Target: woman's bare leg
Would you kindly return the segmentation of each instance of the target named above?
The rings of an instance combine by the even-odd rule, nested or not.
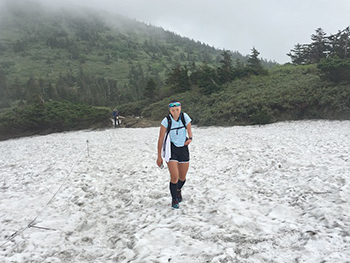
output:
[[[166,164],[168,165],[168,169],[170,173],[170,181],[174,184],[176,184],[178,182],[179,176],[179,165],[177,161],[170,161]]]
[[[189,163],[179,163],[178,166],[178,178],[179,180],[184,181],[186,180],[186,176],[189,168]]]

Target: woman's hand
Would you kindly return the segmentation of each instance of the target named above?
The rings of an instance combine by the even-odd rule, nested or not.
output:
[[[187,146],[192,142],[192,138],[191,140],[190,138],[186,140],[184,145]]]
[[[163,161],[162,157],[158,157],[156,162],[159,167],[161,167],[163,165]]]

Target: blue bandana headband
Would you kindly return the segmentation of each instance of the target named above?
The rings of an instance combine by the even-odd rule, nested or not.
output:
[[[176,107],[180,107],[181,105],[181,103],[179,102],[172,102],[169,104],[169,108]]]

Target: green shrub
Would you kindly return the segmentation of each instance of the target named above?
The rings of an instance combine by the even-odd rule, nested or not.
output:
[[[337,83],[343,82],[350,83],[350,59],[341,59],[336,57],[334,58],[328,58],[324,59],[319,63],[317,67],[320,69],[320,74],[323,80],[331,81]]]
[[[250,116],[251,124],[268,124],[272,122],[271,119],[271,114],[269,109],[265,107],[264,109],[258,110],[255,112]]]
[[[107,108],[98,108],[86,105],[74,104],[66,101],[60,102],[55,101],[42,104],[35,104],[27,106],[23,108],[15,108],[0,115],[0,139],[4,139],[23,134],[30,134],[54,132],[58,132],[63,131],[108,126],[110,115],[110,110]]]
[[[141,116],[142,110],[150,104],[150,100],[146,99],[148,100],[143,100],[131,102],[117,106],[116,107],[122,116]]]

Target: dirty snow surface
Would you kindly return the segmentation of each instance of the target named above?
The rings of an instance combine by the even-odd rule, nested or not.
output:
[[[350,262],[350,121],[299,121],[278,123],[262,126],[193,128],[194,139],[190,146],[191,162],[186,184],[183,189],[183,201],[178,210],[172,209],[169,188],[169,175],[166,168],[161,169],[156,166],[156,147],[159,128],[89,130],[23,138],[0,142],[0,262],[182,262],[335,262]]]

